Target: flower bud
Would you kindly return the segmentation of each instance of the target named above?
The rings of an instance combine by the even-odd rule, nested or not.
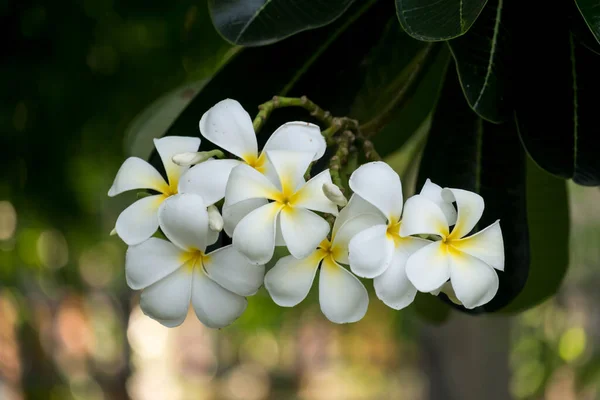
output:
[[[189,166],[201,163],[209,159],[212,155],[206,154],[209,152],[187,152],[183,153],[176,154],[172,157],[172,161],[176,164],[180,166]]]
[[[328,199],[337,205],[342,207],[347,204],[347,200],[343,194],[339,187],[331,183],[324,183],[322,187],[323,192]]]
[[[112,236],[116,235],[117,234],[116,227],[112,229],[109,235]]]
[[[223,219],[216,206],[212,205],[207,208],[209,228],[214,231],[219,232],[223,229],[224,223]]]

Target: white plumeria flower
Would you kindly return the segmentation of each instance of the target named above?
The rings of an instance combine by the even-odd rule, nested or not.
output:
[[[310,210],[337,215],[338,207],[323,194],[322,187],[324,183],[332,183],[329,170],[323,171],[305,183],[304,174],[313,159],[313,153],[272,150],[266,153],[278,177],[278,185],[273,184],[268,178],[250,166],[243,164],[233,169],[227,184],[224,209],[225,229],[227,233],[233,232],[232,239],[234,247],[248,258],[252,263],[264,264],[272,258],[276,241],[277,232],[282,233],[277,244],[285,244],[294,257],[301,258],[308,256],[327,235],[330,229],[329,225],[325,219]]]
[[[126,191],[137,189],[151,189],[161,193],[140,199],[124,210],[117,219],[115,230],[121,239],[129,245],[141,243],[153,235],[158,227],[158,209],[162,202],[170,196],[179,193],[194,193],[202,196],[207,206],[215,203],[223,198],[228,177],[233,167],[237,166],[239,162],[232,160],[210,160],[191,168],[173,163],[172,159],[175,154],[197,150],[200,145],[200,139],[193,137],[183,137],[173,136],[154,140],[155,145],[166,171],[168,181],[165,181],[158,171],[146,161],[136,157],[129,157],[119,169],[113,184],[108,193],[111,197]],[[217,236],[214,232],[210,244],[216,240]]]
[[[122,164],[108,193],[112,197],[126,191],[137,189],[151,189],[161,193],[140,199],[124,210],[118,217],[115,229],[120,238],[129,245],[137,244],[149,238],[158,228],[158,219],[157,212],[160,205],[165,199],[178,192],[178,186],[180,178],[189,168],[179,166],[172,162],[172,155],[183,152],[196,151],[200,144],[200,138],[172,136],[159,139],[154,139],[154,143],[167,173],[168,183],[156,169],[147,162],[137,157],[130,157]]]
[[[484,200],[480,195],[465,190],[445,188],[441,194],[447,202],[456,201],[458,212],[456,223],[451,231],[447,220],[439,206],[423,195],[416,195],[406,201],[404,217],[400,232],[401,236],[420,234],[438,235],[442,240],[433,242],[412,254],[407,262],[406,271],[409,279],[419,291],[434,292],[443,286],[449,278],[457,299],[468,309],[485,304],[493,298],[498,290],[499,280],[494,268],[502,271],[504,267],[504,247],[501,229],[498,221],[470,237],[465,237],[476,225],[482,216],[484,208]]]
[[[242,159],[245,163],[276,180],[276,175],[266,156],[266,152],[272,150],[304,151],[313,154],[313,161],[317,160],[322,157],[326,149],[326,143],[318,126],[305,122],[288,122],[277,129],[269,138],[262,151],[258,153],[258,144],[250,115],[245,111],[239,102],[231,99],[225,99],[214,106],[203,115],[199,123],[200,131],[203,137],[220,147]]]
[[[342,210],[333,227],[331,240],[325,238],[313,252],[305,258],[299,259],[289,256],[280,259],[276,264],[265,276],[265,286],[273,299],[278,305],[286,307],[293,307],[305,299],[313,283],[317,270],[320,265],[319,290],[319,301],[322,312],[331,321],[337,323],[348,323],[355,322],[363,318],[368,308],[368,294],[363,284],[349,271],[338,263],[348,264],[348,242],[358,232],[371,226],[379,221],[379,216],[374,214],[361,214],[355,216],[355,212],[350,211],[356,203],[362,200],[352,197],[349,206]]]
[[[379,220],[370,227],[353,237],[349,245],[351,270],[358,276],[369,278],[374,278],[374,286],[377,296],[388,306],[395,309],[401,309],[411,304],[415,297],[417,290],[407,278],[405,270],[406,262],[411,253],[431,243],[427,240],[413,237],[405,237],[400,232],[403,203],[402,186],[398,174],[384,162],[371,162],[360,167],[352,174],[349,183],[356,196],[364,199],[379,216]],[[423,192],[442,203],[440,187],[428,181],[424,186]],[[455,210],[448,204],[449,219]]]
[[[264,265],[252,265],[230,245],[206,254],[206,249],[209,237],[207,209],[202,197],[192,194],[178,194],[171,197],[161,204],[158,214],[161,229],[170,241],[155,238],[151,238],[142,243],[128,248],[126,259],[126,276],[128,285],[135,290],[143,289],[141,296],[140,305],[144,313],[164,325],[170,327],[178,326],[185,320],[191,302],[197,316],[204,325],[214,328],[219,328],[229,325],[242,314],[247,305],[246,296],[253,295],[262,284],[264,275]]]

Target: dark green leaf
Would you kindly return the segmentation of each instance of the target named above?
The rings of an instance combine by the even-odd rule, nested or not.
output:
[[[597,0],[575,0],[575,2],[588,27],[594,35],[597,41],[600,43],[600,5]]]
[[[400,23],[407,33],[416,39],[428,41],[438,41],[451,39],[457,37],[466,33],[475,21],[488,0],[396,0],[397,15]]]
[[[528,158],[527,167],[527,218],[529,227],[531,264],[528,280],[523,290],[512,303],[501,311],[516,312],[532,308],[557,292],[566,273],[569,263],[569,212],[567,191],[565,181],[549,174],[541,169]],[[547,233],[552,230],[551,236]]]
[[[470,30],[464,35],[448,42],[453,56],[455,60],[462,88],[469,105],[483,118],[494,123],[498,123],[511,118],[513,112],[511,98],[512,71],[508,63],[512,58],[509,32],[510,24],[506,22],[505,18],[510,17],[511,5],[503,0],[490,0],[488,4]]]
[[[529,248],[525,194],[525,157],[514,124],[510,123],[495,125],[482,120],[472,111],[465,100],[456,77],[454,68],[449,68],[443,90],[434,115],[428,139],[421,162],[417,187],[418,191],[427,178],[444,187],[461,188],[479,193],[485,200],[485,211],[476,229],[483,229],[500,218],[505,248],[505,272],[498,272],[500,280],[500,287],[496,297],[489,303],[473,311],[476,312],[488,312],[498,310],[513,300],[522,289],[526,281],[529,267]]]
[[[216,28],[229,42],[240,45],[253,46],[270,44],[302,31],[327,25],[340,16],[350,5],[355,0],[208,0],[211,17]]]
[[[597,95],[600,91],[600,79],[598,75],[600,68],[600,56],[585,46],[570,33],[567,26],[558,26],[541,41],[527,35],[520,37],[517,58],[521,60],[516,79],[520,92],[515,98],[516,114],[520,136],[526,149],[536,163],[548,172],[567,179],[571,178],[578,184],[589,186],[600,185],[600,143],[597,139]],[[524,20],[521,25],[528,24]],[[523,32],[528,30],[523,27]]]

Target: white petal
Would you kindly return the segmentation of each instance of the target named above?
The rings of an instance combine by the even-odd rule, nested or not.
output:
[[[265,270],[264,265],[252,265],[237,251],[230,245],[228,245],[208,254],[203,260],[203,265],[210,278],[226,289],[236,294],[243,296],[250,296],[256,293],[262,284]]]
[[[314,213],[306,209],[298,208],[284,207],[280,214],[281,222],[281,228],[283,237],[290,254],[297,258],[302,258],[306,257],[314,251],[322,240],[326,238],[331,228],[326,220]]]
[[[313,162],[319,159],[324,155],[326,148],[326,143],[318,126],[307,122],[302,122],[297,121],[286,123],[278,128],[270,137],[263,148],[263,152],[273,150],[301,151],[313,154]]]
[[[293,197],[293,205],[296,207],[300,207],[320,212],[329,213],[334,215],[338,215],[338,210],[337,205],[327,198],[324,193],[322,188],[324,183],[331,183],[331,176],[329,170],[325,170],[320,173],[309,180],[304,186],[300,187]]]
[[[504,267],[505,256],[502,233],[499,222],[497,221],[478,233],[463,239],[455,240],[451,242],[452,246],[461,251],[478,258],[494,268],[503,271]]]
[[[275,150],[266,152],[269,161],[270,161],[278,175],[282,191],[291,195],[297,191],[305,182],[304,175],[313,158],[313,154],[306,152],[287,151],[279,150]]]
[[[206,112],[202,117],[199,124],[201,134],[208,140],[231,153],[243,159],[252,159],[256,158],[258,154],[256,137],[253,127],[252,121],[249,115],[237,101],[231,99],[227,99],[218,103]]]
[[[172,161],[173,156],[180,153],[191,152],[196,152],[200,145],[200,138],[193,137],[169,136],[158,139],[154,139],[154,143],[163,163],[171,187],[176,188],[180,178],[189,168],[188,166],[184,167],[176,164]]]
[[[447,247],[441,240],[430,244],[413,253],[408,259],[406,265],[406,272],[409,279],[414,286],[421,292],[431,292],[436,290],[442,286],[450,277],[450,270],[446,247]]]
[[[131,289],[136,290],[144,289],[170,274],[182,265],[185,261],[185,252],[178,248],[168,241],[156,238],[151,238],[139,244],[129,247],[126,253],[126,258],[125,267],[127,284]]]
[[[245,164],[243,164],[234,168],[231,173],[226,187],[225,202],[229,206],[245,200],[256,198],[262,198],[273,199],[277,197],[280,191],[276,187],[268,178],[253,168]]]
[[[439,235],[445,238],[449,233],[449,228],[447,220],[441,209],[433,202],[422,195],[415,195],[408,199],[405,204],[403,217],[399,232],[401,237],[419,234],[428,234]]]
[[[476,225],[483,213],[484,209],[484,200],[479,194],[461,189],[451,189],[445,188],[442,193],[442,194],[447,201],[452,200],[456,200],[458,212],[456,223],[451,233],[451,239],[460,239],[469,233]]]
[[[337,230],[348,220],[361,214],[370,214],[379,215],[381,219],[381,224],[386,224],[386,217],[374,206],[356,194],[353,194],[350,199],[347,206],[343,207],[334,223],[332,233],[335,237]]]
[[[439,206],[446,217],[449,225],[455,225],[457,217],[457,212],[452,203],[445,200],[442,196],[442,188],[438,185],[434,183],[429,179],[427,179],[421,190],[420,194],[424,196]]]
[[[374,279],[374,287],[377,297],[390,307],[397,310],[403,309],[412,303],[416,295],[417,290],[408,279],[405,269],[408,254],[396,248],[391,263],[384,273]]]
[[[191,299],[193,307],[198,318],[205,326],[212,328],[222,328],[234,322],[245,310],[247,306],[247,300],[243,297],[233,293],[227,290],[212,280],[200,269],[196,267],[193,274],[192,294]]]
[[[479,259],[468,254],[456,251],[449,252],[450,266],[450,273],[451,283],[457,297],[467,309],[471,309],[487,303],[494,297],[498,290],[499,284],[499,280],[497,274],[494,269]]]
[[[363,231],[374,226],[385,224],[385,219],[379,213],[375,214],[360,214],[348,220],[343,224],[332,238],[332,251],[336,261],[345,264],[349,264],[348,253],[349,242],[354,236]]]
[[[307,257],[302,259],[297,259],[292,256],[287,256],[280,259],[271,270],[269,270],[265,276],[265,287],[276,304],[285,307],[293,307],[305,299],[311,288],[318,267],[323,255],[321,251],[316,251]]]
[[[282,206],[277,203],[270,203],[254,210],[244,217],[237,225],[232,236],[232,240],[234,247],[248,259],[252,263],[256,265],[261,264],[265,264],[272,258],[275,245],[275,232],[276,220]]]
[[[241,162],[236,160],[227,160],[209,160],[192,167],[182,178],[179,183],[179,193],[188,193],[200,195],[207,206],[214,204],[224,197],[227,183],[231,172],[233,168],[241,164]]]
[[[138,244],[148,239],[155,233],[159,226],[158,217],[158,213],[159,207],[163,201],[164,196],[160,195],[155,195],[142,198],[133,203],[120,214],[117,220],[115,228],[119,236],[126,244],[131,245]]]
[[[355,235],[349,242],[349,264],[353,273],[359,276],[367,278],[373,278],[383,273],[388,267],[393,255],[394,244],[393,239],[389,238],[387,234],[387,225],[376,225]]]
[[[181,267],[166,277],[143,290],[140,300],[140,306],[144,314],[156,320],[167,327],[174,327],[180,325],[185,319],[189,308],[192,283],[192,277],[189,270],[186,265]]]
[[[209,228],[207,231],[206,245],[207,247],[216,243],[219,238],[220,231],[215,231]]]
[[[278,218],[277,221],[276,229],[275,246],[286,246],[281,229],[281,218]]]
[[[440,292],[446,294],[447,297],[454,303],[458,305],[462,305],[462,302],[457,298],[454,290],[450,281],[446,281],[438,290],[430,293],[437,296]]]
[[[363,318],[366,313],[369,301],[368,294],[364,286],[355,276],[335,262],[330,257],[326,257],[322,263],[319,281],[319,300],[321,309],[324,315],[331,321],[335,323],[349,323],[358,321]]]
[[[230,238],[232,236],[235,228],[242,219],[252,211],[268,203],[267,199],[249,199],[230,205],[224,205],[223,208],[224,230]]]
[[[378,208],[386,217],[390,221],[398,221],[401,215],[403,202],[402,187],[400,179],[398,175],[387,163],[377,161],[365,164],[358,168],[350,177],[349,184],[352,190],[361,197]]]
[[[208,241],[208,215],[202,197],[192,194],[179,194],[170,197],[164,201],[159,209],[158,216],[161,229],[167,238],[174,244],[184,250],[189,251],[198,250],[205,251]]]
[[[135,189],[152,189],[162,193],[169,190],[168,185],[158,171],[146,161],[136,157],[129,157],[122,165],[118,171],[114,181],[108,193],[108,196],[115,196],[123,192]]]

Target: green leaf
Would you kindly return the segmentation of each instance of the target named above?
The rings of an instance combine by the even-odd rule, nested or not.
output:
[[[506,65],[511,59],[511,47],[509,41],[509,24],[504,19],[510,16],[510,3],[503,0],[490,0],[478,19],[469,31],[464,35],[448,42],[455,61],[463,91],[470,106],[481,117],[491,122],[499,123],[512,117],[513,110],[511,101],[512,65]]]
[[[595,37],[598,43],[600,43],[600,5],[597,0],[575,0],[575,4],[576,4],[588,27]]]
[[[485,199],[485,211],[477,227],[479,231],[499,219],[503,234],[505,249],[505,272],[498,272],[500,280],[500,288],[495,298],[489,303],[471,312],[490,312],[502,308],[515,298],[525,285],[529,267],[529,247],[527,223],[525,172],[525,156],[513,123],[495,125],[482,120],[470,108],[464,98],[453,67],[448,71],[440,99],[433,117],[428,139],[421,161],[417,187],[418,191],[427,178],[444,187],[461,188],[479,193]]]
[[[213,24],[226,40],[236,45],[255,46],[264,45],[276,42],[299,32],[327,25],[340,16],[351,5],[354,0],[234,0],[209,0],[208,4]]]
[[[600,68],[600,56],[583,44],[568,30],[568,26],[559,26],[542,40],[525,36],[519,40],[519,53],[515,56],[521,60],[516,80],[520,93],[515,98],[516,115],[520,136],[527,151],[537,164],[550,173],[568,179],[572,179],[579,184],[589,186],[600,185],[600,143],[597,139],[597,95],[600,91],[600,80],[597,75]]]
[[[505,312],[518,312],[534,307],[557,292],[565,276],[569,263],[569,210],[567,190],[565,181],[549,174],[538,167],[535,163],[528,159],[527,164],[527,220],[529,228],[530,252],[531,258],[529,276],[523,291],[516,298],[512,303],[501,311]],[[551,230],[553,234],[547,234]]]
[[[395,0],[398,20],[408,34],[417,39],[427,41],[438,41],[451,39],[462,35],[467,32],[478,17],[486,4],[487,0]]]

